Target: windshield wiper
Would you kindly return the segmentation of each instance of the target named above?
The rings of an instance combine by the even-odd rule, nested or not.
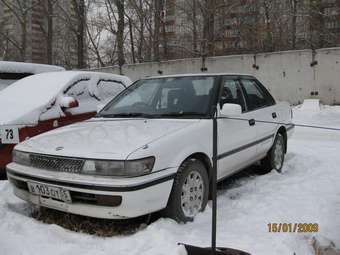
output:
[[[126,118],[140,117],[145,118],[151,118],[153,115],[142,113],[118,113],[116,114],[103,114],[98,116],[98,117],[109,118],[121,118],[119,117]]]
[[[205,116],[205,114],[204,113],[196,112],[169,112],[171,113],[166,113],[157,115],[157,116],[164,117],[175,117],[192,116]]]
[[[102,114],[97,116],[97,117],[108,118],[132,118],[136,117],[149,118],[155,118],[174,117],[185,117],[189,116],[193,117],[194,116],[198,116],[202,117],[206,115],[204,113],[196,112],[168,112],[170,113],[156,114],[136,113],[127,113],[107,114]]]

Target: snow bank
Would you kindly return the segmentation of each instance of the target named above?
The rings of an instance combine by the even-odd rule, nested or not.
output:
[[[300,106],[302,111],[313,112],[319,112],[320,110],[320,100],[318,99],[305,99],[302,105]]]
[[[36,74],[40,73],[49,72],[63,71],[66,70],[62,67],[52,65],[36,64],[30,63],[16,62],[4,61],[0,61],[0,73],[27,73]]]
[[[285,254],[310,255],[314,254],[312,244],[313,236],[320,240],[331,240],[340,248],[340,174],[339,167],[340,133],[321,130],[313,130],[297,127],[295,133],[288,146],[288,152],[282,174],[278,174],[274,171],[264,176],[252,176],[240,179],[226,189],[219,190],[218,201],[218,213],[217,242],[218,246],[226,246],[247,251],[254,255],[280,255]],[[211,212],[210,206],[191,223],[185,224],[178,224],[169,219],[161,219],[133,235],[102,238],[69,231],[55,225],[44,224],[29,217],[30,206],[24,202],[15,197],[8,182],[4,181],[0,183],[0,246],[3,254],[49,254],[53,255],[70,254],[99,254],[129,254],[166,255],[170,254],[181,255],[185,253],[176,243],[181,242],[202,246],[210,246]],[[306,118],[301,109],[294,110],[295,122],[306,123],[311,120],[316,124],[327,124],[340,127],[340,107],[327,107],[311,117]],[[318,223],[320,228],[319,233],[268,233],[267,223],[306,223]]]

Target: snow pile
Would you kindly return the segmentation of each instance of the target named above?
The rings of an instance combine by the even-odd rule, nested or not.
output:
[[[300,107],[302,111],[313,112],[319,112],[320,110],[320,100],[318,99],[305,99],[303,103]]]
[[[50,65],[38,64],[29,63],[17,62],[4,61],[0,61],[0,73],[23,73],[36,74],[40,73],[49,72],[63,71],[66,70],[62,67]]]
[[[64,115],[60,107],[54,104],[58,98],[58,97],[63,96],[63,93],[76,82],[82,80],[88,80],[88,86],[84,88],[88,90],[91,95],[96,95],[98,93],[97,86],[99,79],[113,79],[121,82],[126,86],[130,85],[131,81],[127,77],[117,75],[91,72],[71,71],[66,71],[62,72],[53,72],[34,75],[27,77],[16,82],[0,92],[0,109],[6,109],[6,111],[0,111],[0,125],[3,124],[32,125],[36,124],[42,114],[52,107],[55,106],[57,108],[50,112],[55,116],[43,116],[44,119],[57,118]],[[86,112],[89,110],[96,111],[96,109],[89,109],[85,106],[76,110]]]
[[[218,215],[217,242],[218,246],[225,246],[247,251],[254,255],[267,255],[296,254],[310,255],[314,254],[312,244],[313,236],[320,240],[331,240],[340,248],[340,173],[339,168],[340,132],[321,130],[314,130],[297,127],[293,137],[289,142],[288,151],[282,175],[273,171],[267,175],[244,177],[225,189],[219,190],[218,203]],[[197,217],[193,223],[184,224],[178,224],[169,219],[161,219],[133,235],[104,238],[71,232],[55,225],[47,225],[28,217],[30,210],[28,204],[16,198],[12,193],[12,189],[7,181],[2,181],[0,185],[0,246],[3,254],[85,254],[146,254],[150,255],[169,254],[181,255],[185,253],[182,248],[177,246],[178,242],[202,246],[209,246],[211,225],[211,210],[209,206],[206,210]],[[307,123],[311,121],[315,124],[321,125],[325,124],[340,128],[340,107],[325,107],[318,113],[307,117],[301,109],[294,109],[295,123]],[[268,233],[268,223],[319,223],[319,233]]]

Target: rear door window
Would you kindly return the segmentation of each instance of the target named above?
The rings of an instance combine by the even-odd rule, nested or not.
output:
[[[88,88],[89,86],[89,82],[90,81],[87,79],[82,80],[78,81],[72,85],[65,91],[65,95],[72,97],[80,101],[88,99],[90,97]]]
[[[71,113],[73,115],[86,113],[95,112],[98,103],[98,99],[97,99],[91,95],[89,90],[90,84],[90,79],[82,79],[70,86],[64,93],[67,97],[68,96],[72,97],[78,101],[79,105],[78,107],[67,109],[67,112]]]

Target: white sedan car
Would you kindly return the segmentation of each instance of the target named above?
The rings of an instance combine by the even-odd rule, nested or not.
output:
[[[140,80],[136,82],[110,102],[91,120],[61,128],[30,139],[16,146],[13,155],[13,162],[7,166],[7,173],[17,196],[34,204],[76,214],[102,218],[120,219],[136,217],[164,209],[164,214],[182,222],[191,221],[196,214],[204,209],[207,204],[212,166],[212,109],[218,108],[218,123],[218,170],[217,177],[219,181],[259,161],[266,170],[281,170],[287,148],[287,139],[293,131],[290,106],[286,103],[277,103],[260,82],[252,76],[232,74],[198,74],[155,77]],[[271,124],[274,121],[281,124]]]

